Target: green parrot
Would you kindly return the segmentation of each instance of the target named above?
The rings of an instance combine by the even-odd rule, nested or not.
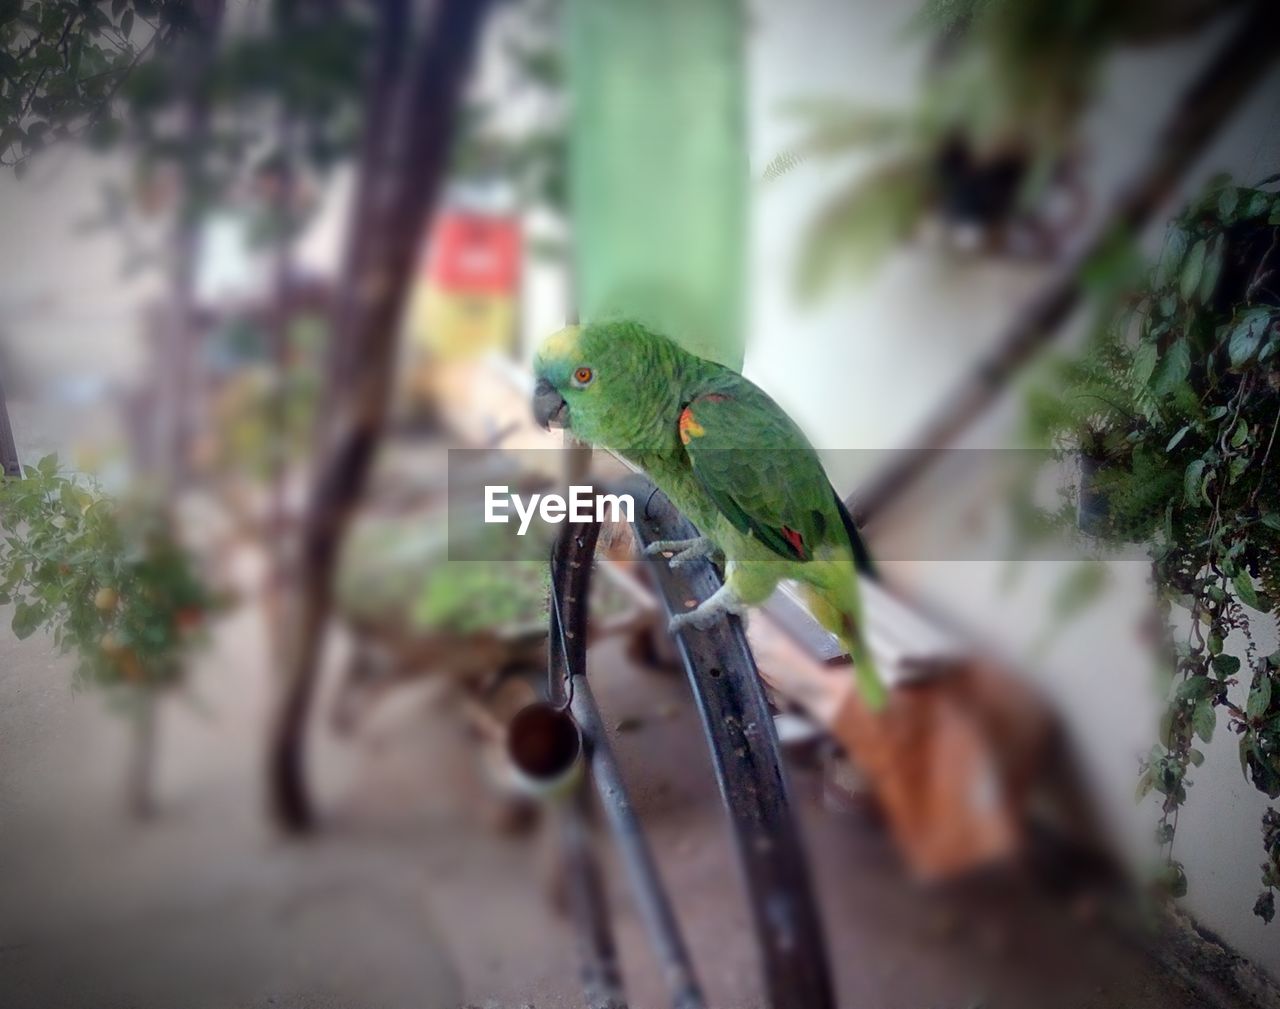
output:
[[[756,385],[726,367],[691,354],[671,340],[636,323],[619,321],[567,327],[547,338],[535,357],[534,414],[540,425],[565,427],[581,440],[615,452],[639,466],[703,534],[698,539],[654,542],[646,553],[673,552],[672,568],[701,557],[724,556],[725,584],[693,610],[671,620],[673,634],[687,626],[704,627],[727,613],[743,614],[747,607],[765,602],[782,579],[798,582],[812,615],[839,639],[852,657],[860,691],[867,704],[881,706],[886,695],[863,635],[857,575],[872,571],[869,554],[839,496],[832,487],[816,453],[794,422]]]

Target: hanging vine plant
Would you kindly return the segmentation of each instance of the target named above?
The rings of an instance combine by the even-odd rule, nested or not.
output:
[[[1156,743],[1140,767],[1139,798],[1153,791],[1163,797],[1157,836],[1165,855],[1160,881],[1173,896],[1185,894],[1188,881],[1172,850],[1180,810],[1187,800],[1191,773],[1205,758],[1196,745],[1224,729],[1237,735],[1241,769],[1247,780],[1271,799],[1280,798],[1280,651],[1264,656],[1257,643],[1258,630],[1275,621],[1280,599],[1280,207],[1277,176],[1254,188],[1219,182],[1170,225],[1158,264],[1144,287],[1097,336],[1086,355],[1059,367],[1054,388],[1032,396],[1032,424],[1058,451],[1079,458],[1081,476],[1077,508],[1063,508],[1054,517],[1059,524],[1076,523],[1102,545],[1145,543],[1157,596],[1163,665],[1169,672],[1166,707]],[[1280,812],[1269,808],[1262,822],[1266,859],[1255,914],[1272,921],[1280,878]]]

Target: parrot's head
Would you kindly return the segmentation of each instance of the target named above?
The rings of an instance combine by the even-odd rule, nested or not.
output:
[[[681,356],[687,356],[673,342],[634,323],[615,322],[566,327],[548,337],[537,352],[534,363],[536,383],[533,400],[534,419],[545,428],[553,426],[567,428],[582,441],[625,453],[659,447],[655,442],[673,434],[669,400],[679,405]]]

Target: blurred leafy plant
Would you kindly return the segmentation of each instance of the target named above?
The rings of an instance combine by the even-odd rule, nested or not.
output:
[[[328,332],[326,319],[314,314],[299,314],[286,326],[286,359],[282,367],[271,367],[262,350],[269,342],[260,319],[234,317],[214,338],[228,376],[215,393],[211,407],[213,423],[199,460],[215,478],[237,476],[250,485],[266,484],[279,467],[305,462],[313,447],[317,405],[320,401],[322,355]]]
[[[103,493],[99,487],[60,473],[57,457],[51,455],[24,469],[24,478],[0,481],[0,603],[14,605],[11,629],[22,640],[43,629],[51,632],[56,646],[64,653],[74,651],[79,659],[77,681],[106,689],[120,696],[160,690],[180,683],[185,659],[202,643],[204,624],[221,602],[200,576],[192,555],[180,544],[163,512],[143,505],[124,505]]]
[[[224,20],[221,0],[0,0],[0,162],[23,174],[33,156],[58,141],[82,142],[94,149],[127,151],[134,171],[129,184],[104,183],[100,211],[85,225],[114,226],[127,233],[129,268],[165,264],[167,253],[147,247],[144,237],[129,228],[130,219],[175,212],[182,221],[195,221],[217,206],[262,204],[263,235],[300,228],[302,213],[280,214],[282,178],[325,173],[354,153],[360,125],[359,105],[370,33],[367,5],[339,0],[310,4],[277,0]],[[291,183],[294,194],[308,191]]]
[[[548,576],[545,551],[537,541],[497,537],[490,526],[450,526],[442,511],[414,515],[410,521],[387,517],[365,519],[356,529],[344,552],[339,571],[337,594],[342,612],[359,622],[388,623],[407,633],[418,634],[494,632],[506,626],[536,624],[545,619]],[[451,548],[470,556],[463,560],[449,560]]]
[[[437,634],[480,635],[545,626],[550,579],[548,562],[549,544],[542,536],[515,537],[502,528],[435,510],[406,517],[377,516],[363,519],[344,548],[337,585],[338,607],[354,623],[388,627],[403,635],[426,636]],[[593,613],[605,619],[626,611],[633,603],[605,577],[593,579]]]
[[[190,5],[176,0],[113,0],[109,3],[78,0],[0,0],[0,163],[14,167],[19,174],[25,170],[28,158],[52,141],[83,136],[99,141],[109,141],[117,128],[111,112],[125,82],[158,45],[190,23]],[[135,33],[146,41],[140,45],[134,42]]]
[[[502,48],[513,90],[538,103],[539,113],[530,117],[533,123],[519,130],[499,122],[498,108],[490,98],[474,98],[463,108],[452,153],[451,174],[460,181],[497,177],[512,183],[518,201],[526,207],[538,205],[562,216],[567,213],[567,172],[566,71],[559,31],[560,0],[523,0],[510,6],[514,14]]]
[[[1080,460],[1078,505],[1043,517],[1045,528],[1076,523],[1100,544],[1146,543],[1158,600],[1158,638],[1170,677],[1158,741],[1142,765],[1138,797],[1154,790],[1164,797],[1157,837],[1167,856],[1161,879],[1174,896],[1186,892],[1186,872],[1171,855],[1179,810],[1187,800],[1188,770],[1205,760],[1195,741],[1210,742],[1221,714],[1237,737],[1242,772],[1258,790],[1280,799],[1280,653],[1261,655],[1254,637],[1258,621],[1274,619],[1280,591],[1280,447],[1280,202],[1272,178],[1253,188],[1218,180],[1169,227],[1159,261],[1148,280],[1097,333],[1084,356],[1058,365],[1051,384],[1032,395],[1029,415],[1034,432],[1057,452]],[[1264,819],[1263,893],[1254,910],[1269,921],[1274,914],[1274,892],[1280,885],[1280,834],[1274,809]],[[1190,614],[1190,628],[1179,633],[1174,607]]]
[[[1102,62],[1120,44],[1143,41],[1190,27],[1217,11],[1201,0],[1159,4],[1146,0],[1119,4],[1101,0],[929,0],[914,20],[914,30],[927,32],[934,39],[932,64],[913,105],[902,109],[883,109],[850,102],[813,100],[794,103],[785,111],[803,124],[799,139],[770,162],[763,175],[770,181],[811,160],[870,161],[820,209],[809,229],[797,272],[800,289],[810,295],[821,291],[842,269],[863,272],[916,232],[926,218],[936,218],[960,238],[965,230],[974,234],[985,252],[1049,247],[1069,220],[1051,221],[1046,205],[1050,191],[1063,190],[1077,205],[1083,197],[1072,166],[1082,114],[1094,96]]]

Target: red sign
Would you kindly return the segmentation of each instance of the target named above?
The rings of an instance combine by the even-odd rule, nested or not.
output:
[[[518,222],[514,217],[489,215],[447,209],[439,215],[434,228],[427,265],[427,281],[443,292],[454,293],[515,294],[519,283],[520,235]]]

